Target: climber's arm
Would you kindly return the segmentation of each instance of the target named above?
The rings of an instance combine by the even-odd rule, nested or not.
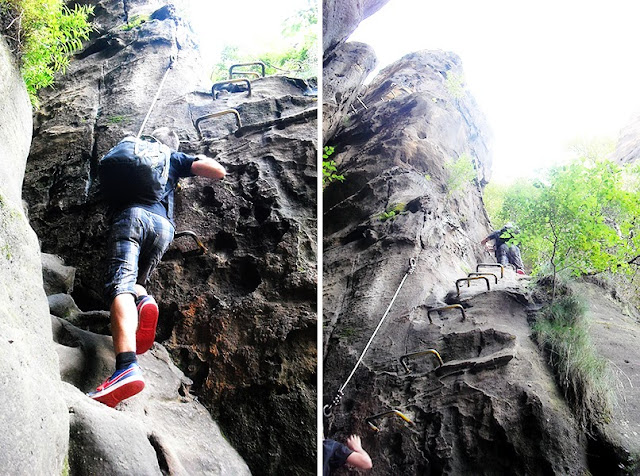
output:
[[[194,161],[191,167],[191,172],[196,175],[218,180],[220,180],[224,178],[226,174],[225,168],[217,161],[204,155],[198,155],[198,160]]]
[[[355,435],[351,435],[346,442],[347,447],[353,451],[349,456],[346,461],[347,464],[354,467],[362,469],[372,469],[372,461],[368,453],[362,448],[361,444],[361,440],[359,436]]]

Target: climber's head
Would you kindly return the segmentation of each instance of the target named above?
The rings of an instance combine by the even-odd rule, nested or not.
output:
[[[162,127],[154,130],[151,135],[155,139],[159,142],[165,145],[174,151],[177,151],[179,147],[179,140],[178,136],[176,132],[167,127]]]

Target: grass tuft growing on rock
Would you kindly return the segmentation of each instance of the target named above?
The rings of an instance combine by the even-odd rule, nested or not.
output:
[[[580,423],[586,431],[595,424],[607,423],[610,419],[614,402],[614,385],[606,360],[598,356],[590,339],[588,322],[585,317],[586,305],[575,295],[567,294],[557,299],[546,308],[533,326],[535,337],[539,345],[547,351],[550,363],[556,374],[557,380],[567,399],[574,408]]]

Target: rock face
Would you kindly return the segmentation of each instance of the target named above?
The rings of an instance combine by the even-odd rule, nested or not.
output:
[[[324,189],[324,268],[323,272],[324,324],[324,402],[329,403],[346,379],[397,291],[397,297],[360,367],[349,382],[342,401],[325,421],[325,434],[340,440],[352,432],[364,435],[363,445],[374,457],[373,474],[582,474],[587,468],[586,443],[543,358],[532,339],[526,308],[529,303],[512,270],[496,285],[491,276],[491,292],[483,291],[484,281],[476,281],[457,298],[454,281],[476,270],[477,262],[496,262],[478,243],[491,231],[482,200],[482,186],[490,179],[490,136],[486,122],[464,85],[460,60],[451,53],[425,51],[411,54],[384,69],[367,88],[348,88],[363,102],[323,140],[336,148],[332,157],[346,180],[333,183]],[[413,420],[409,425],[393,414],[379,417],[372,422],[380,431],[374,435],[366,419],[391,410],[397,410]],[[466,319],[457,310],[429,313],[431,307],[456,302],[463,303]],[[407,371],[399,361],[402,356],[435,348],[445,362],[441,367],[433,354],[406,357]],[[324,74],[325,89],[340,90],[343,78]]]
[[[637,161],[640,156],[640,115],[636,115],[620,132],[616,148],[611,158],[613,160],[622,163],[633,163]]]
[[[140,394],[118,405],[117,410],[109,408],[88,398],[85,393],[94,389],[113,371],[114,362],[112,337],[76,327],[66,320],[52,315],[53,335],[60,361],[61,378],[66,382],[63,393],[71,416],[70,429],[69,467],[73,475],[113,474],[118,475],[141,474],[169,474],[174,475],[207,474],[223,475],[227,474],[250,475],[246,464],[224,438],[208,412],[189,392],[192,381],[174,366],[167,351],[163,346],[155,344],[151,351],[139,357],[140,366],[144,368],[145,388]],[[90,321],[84,325],[94,329],[102,327]],[[109,328],[102,328],[102,333],[109,333]]]
[[[51,338],[51,326],[43,284],[38,241],[26,218],[21,201],[21,188],[31,135],[31,105],[19,72],[6,46],[4,38],[0,38],[0,175],[0,294],[0,368],[3,376],[0,383],[3,405],[0,414],[0,425],[4,430],[0,436],[0,453],[2,457],[2,471],[8,474],[58,474],[62,472],[69,441],[69,419],[66,406],[60,394],[61,385],[58,362]]]
[[[460,70],[456,56],[437,52],[423,52],[407,56],[384,70],[362,94],[367,110],[362,107],[328,142],[337,149],[333,157],[346,178],[343,183],[335,182],[326,188],[324,194],[325,320],[325,344],[337,315],[379,315],[382,304],[375,300],[362,303],[358,287],[389,293],[407,269],[410,257],[417,258],[417,272],[421,277],[414,290],[415,297],[431,303],[441,301],[450,288],[448,283],[474,269],[476,263],[487,256],[478,243],[491,231],[482,202],[480,184],[484,182],[490,162],[486,127],[469,94],[459,98],[452,97],[445,87],[445,75]],[[452,163],[465,155],[475,163],[476,179],[458,182]],[[353,302],[343,296],[355,292]],[[424,302],[407,303],[408,309]]]
[[[324,60],[323,74],[325,81],[323,88],[323,137],[325,141],[332,137],[336,131],[356,108],[362,108],[358,95],[366,78],[376,65],[376,59],[373,50],[366,44],[355,42],[348,42],[337,46]]]
[[[390,0],[323,0],[323,49],[325,55],[338,45],[346,40],[357,27],[361,21],[372,15],[385,5]]]
[[[208,250],[200,256],[189,252],[199,248],[189,237],[179,238],[169,250],[148,286],[160,304],[158,340],[163,341],[174,362],[195,382],[190,389],[205,405],[255,474],[315,473],[316,405],[316,193],[317,107],[313,84],[293,78],[270,77],[253,80],[250,97],[246,92],[222,94],[214,102],[210,85],[197,79],[203,68],[188,30],[173,9],[141,1],[105,1],[95,2],[99,33],[77,56],[54,89],[42,95],[42,108],[37,115],[24,192],[30,207],[30,217],[46,252],[58,254],[77,269],[73,293],[76,304],[86,312],[108,309],[102,297],[102,263],[108,226],[105,206],[100,200],[97,166],[99,158],[128,133],[136,133],[174,53],[178,54],[144,133],[150,133],[155,127],[168,126],[179,132],[182,152],[214,156],[229,172],[223,184],[200,178],[185,179],[176,197],[176,230],[192,229]],[[121,25],[135,13],[151,14],[150,20],[127,32]],[[237,109],[242,123],[240,129],[233,114],[199,121],[195,119],[229,108]],[[86,322],[87,316],[70,310],[75,323]]]

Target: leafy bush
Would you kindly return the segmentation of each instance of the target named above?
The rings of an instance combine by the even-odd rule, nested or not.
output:
[[[20,59],[22,75],[25,81],[33,106],[38,107],[37,90],[52,85],[56,71],[64,72],[69,63],[69,57],[75,51],[82,48],[82,40],[87,39],[92,29],[87,18],[93,13],[93,6],[76,6],[71,10],[60,0],[0,0],[0,12],[4,26],[4,33],[10,41],[15,53]]]
[[[449,194],[462,189],[477,179],[477,174],[472,157],[468,153],[464,153],[456,159],[445,163],[445,167],[449,170],[449,176],[447,180],[447,189]]]
[[[325,146],[323,154],[323,178],[322,180],[323,188],[330,184],[332,182],[336,180],[341,182],[345,179],[343,175],[337,174],[337,167],[335,161],[329,159],[334,152],[335,148],[331,146]]]
[[[609,421],[614,403],[612,379],[606,360],[598,356],[590,339],[588,324],[585,317],[586,307],[576,296],[569,294],[558,299],[550,304],[533,326],[535,337],[539,345],[547,351],[550,363],[555,372],[558,383],[563,390],[566,398],[572,404],[580,422],[586,430],[590,423],[603,423]]]
[[[640,214],[640,191],[634,184],[640,180],[640,173],[637,167],[624,167],[605,160],[597,161],[582,158],[565,165],[551,168],[541,179],[516,184],[507,190],[498,218],[514,222],[519,226],[522,254],[533,266],[533,271],[536,275],[549,266],[553,276],[560,272],[565,271],[574,276],[597,273],[607,270],[615,272],[628,271],[639,264],[640,235],[636,231],[637,218]]]
[[[133,29],[138,27],[144,23],[150,20],[150,15],[144,15],[135,15],[130,18],[126,25],[122,25],[121,29],[125,31],[129,31]]]
[[[384,222],[389,219],[393,219],[397,216],[401,214],[406,213],[406,203],[398,203],[393,205],[384,212],[379,216],[380,220]]]

